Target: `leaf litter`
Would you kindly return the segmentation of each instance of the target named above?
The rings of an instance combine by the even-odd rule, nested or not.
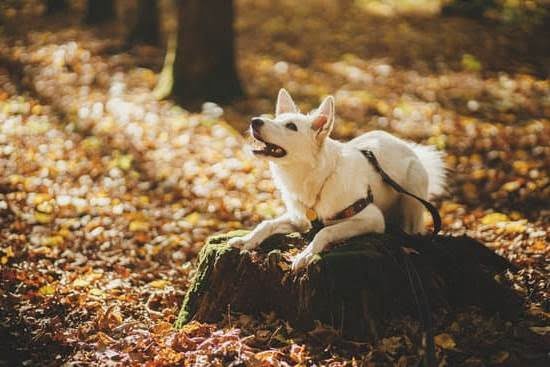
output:
[[[254,317],[229,313],[220,324],[190,323],[180,331],[171,328],[191,276],[194,258],[208,235],[248,226],[283,210],[265,166],[242,152],[243,139],[231,130],[218,112],[191,113],[152,96],[157,74],[149,69],[137,67],[132,54],[107,52],[117,41],[102,39],[89,30],[73,26],[61,29],[32,31],[17,41],[3,37],[0,44],[0,245],[2,338],[12,340],[3,354],[11,353],[7,363],[131,365],[166,366],[176,365],[263,366],[320,365],[340,366],[411,365],[420,362],[419,325],[410,319],[396,320],[377,343],[359,343],[340,339],[335,331],[320,325],[306,334],[271,314]],[[526,298],[526,316],[515,323],[471,309],[449,314],[439,312],[435,317],[437,356],[440,365],[534,365],[545,360],[544,347],[548,345],[549,279],[548,215],[550,126],[548,122],[550,86],[546,80],[524,73],[479,73],[487,61],[475,63],[480,67],[459,70],[461,63],[477,61],[473,55],[457,57],[457,64],[433,72],[420,65],[402,66],[415,59],[366,58],[334,48],[325,56],[315,46],[263,48],[264,44],[249,42],[250,49],[242,53],[241,71],[251,98],[226,107],[227,118],[240,130],[250,115],[270,111],[276,90],[283,84],[309,109],[326,93],[336,94],[339,114],[337,137],[348,138],[374,128],[383,128],[416,141],[434,144],[447,153],[447,165],[452,169],[450,193],[438,202],[447,234],[470,234],[513,262],[520,269],[501,278]],[[245,41],[255,26],[266,40],[282,32],[279,16],[257,28],[266,13],[258,17],[244,17],[236,24]],[[320,28],[327,17],[321,15],[306,26]],[[361,43],[349,33],[337,33],[354,46]],[[304,63],[308,51],[312,62]]]

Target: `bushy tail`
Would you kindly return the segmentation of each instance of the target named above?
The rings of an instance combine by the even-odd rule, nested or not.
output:
[[[412,143],[410,143],[411,147],[418,157],[428,173],[429,178],[428,189],[428,198],[430,199],[444,193],[446,189],[446,179],[447,173],[443,159],[444,155],[441,151],[436,150],[434,146],[429,146]]]

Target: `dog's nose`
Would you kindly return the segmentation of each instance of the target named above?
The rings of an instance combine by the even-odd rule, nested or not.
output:
[[[251,125],[253,129],[257,129],[261,127],[264,123],[264,121],[260,118],[253,118],[251,121]]]

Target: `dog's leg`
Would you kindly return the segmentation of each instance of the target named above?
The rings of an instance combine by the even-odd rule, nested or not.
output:
[[[417,200],[411,197],[407,197],[403,196],[400,200],[402,205],[401,207],[402,213],[402,223],[401,227],[403,231],[409,234],[420,234],[424,233],[424,206]]]
[[[328,244],[339,241],[362,234],[369,233],[383,233],[385,229],[385,223],[383,215],[379,208],[375,205],[371,204],[362,211],[349,219],[333,225],[328,226],[319,231],[312,241],[301,253],[297,255],[292,264],[292,269],[296,271],[307,265],[315,255],[323,251]]]
[[[266,220],[260,223],[253,231],[242,237],[237,237],[230,239],[228,243],[232,246],[239,247],[248,250],[255,248],[271,235],[280,233],[303,232],[307,231],[310,227],[310,223],[307,219],[296,216],[292,216],[287,213],[279,217],[271,220]]]
[[[409,234],[414,234],[423,233],[425,229],[423,213],[424,213],[424,206],[417,200],[408,196],[402,195],[400,199],[401,205],[402,229]],[[407,190],[420,197],[426,199],[428,195],[428,178],[424,171],[421,162],[417,160],[413,160],[410,164],[407,173]]]

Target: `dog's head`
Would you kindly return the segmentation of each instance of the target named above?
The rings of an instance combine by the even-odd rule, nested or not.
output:
[[[330,134],[334,125],[335,113],[333,96],[326,97],[318,108],[309,114],[301,114],[286,89],[281,89],[278,95],[275,118],[256,117],[251,120],[250,133],[255,140],[255,146],[252,152],[258,157],[266,158],[278,164],[284,164],[314,162],[326,139]]]

